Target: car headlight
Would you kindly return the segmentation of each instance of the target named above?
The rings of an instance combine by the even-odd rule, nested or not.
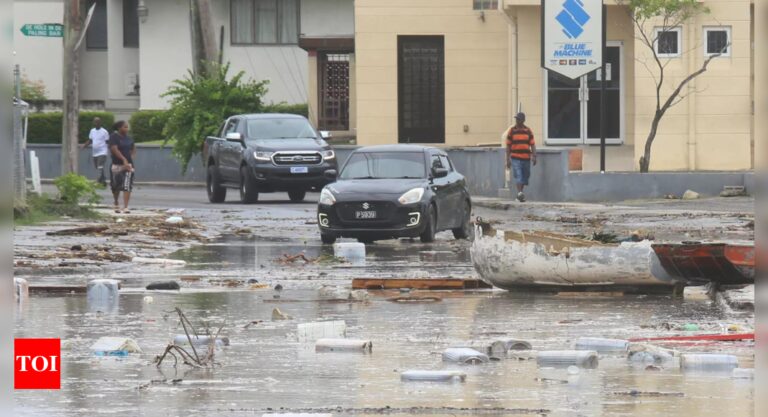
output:
[[[332,150],[326,150],[321,152],[323,159],[324,160],[330,160],[335,158],[335,152]]]
[[[398,201],[402,204],[411,204],[419,202],[422,198],[424,193],[424,188],[413,188],[405,193],[399,197]]]
[[[252,154],[256,160],[263,161],[270,161],[273,154],[273,152],[256,151]]]
[[[320,194],[319,203],[319,204],[331,206],[332,205],[336,202],[336,200],[332,192],[326,188],[323,188]]]

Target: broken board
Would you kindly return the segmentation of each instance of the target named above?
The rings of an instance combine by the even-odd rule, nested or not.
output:
[[[418,279],[378,278],[355,278],[352,282],[352,288],[357,289],[374,290],[407,288],[425,290],[455,290],[478,289],[489,289],[493,286],[482,280],[476,279],[442,278],[431,279],[431,278]]]

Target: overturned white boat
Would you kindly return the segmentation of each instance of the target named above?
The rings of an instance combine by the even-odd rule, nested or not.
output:
[[[659,290],[667,292],[682,282],[667,273],[662,266],[651,246],[652,241],[624,242],[617,244],[608,244],[541,231],[529,232],[499,231],[488,228],[477,227],[475,239],[471,246],[471,257],[475,268],[482,278],[500,288],[511,290],[518,289],[558,291],[649,291]]]

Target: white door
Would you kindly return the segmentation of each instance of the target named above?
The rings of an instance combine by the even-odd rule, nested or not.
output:
[[[601,82],[598,70],[574,80],[545,70],[545,89],[544,112],[545,144],[550,145],[600,144],[600,112]],[[623,48],[621,42],[608,42],[606,58],[606,143],[614,145],[623,144],[624,134]]]

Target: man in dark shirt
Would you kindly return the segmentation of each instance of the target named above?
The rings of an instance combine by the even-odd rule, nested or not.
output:
[[[129,126],[127,122],[121,120],[115,123],[114,127],[114,131],[110,137],[108,144],[112,160],[111,173],[111,181],[110,183],[114,199],[114,207],[116,213],[120,213],[119,202],[119,195],[122,190],[123,194],[124,208],[122,212],[130,214],[129,203],[134,180],[134,171],[133,160],[136,150],[134,142],[128,135]]]

